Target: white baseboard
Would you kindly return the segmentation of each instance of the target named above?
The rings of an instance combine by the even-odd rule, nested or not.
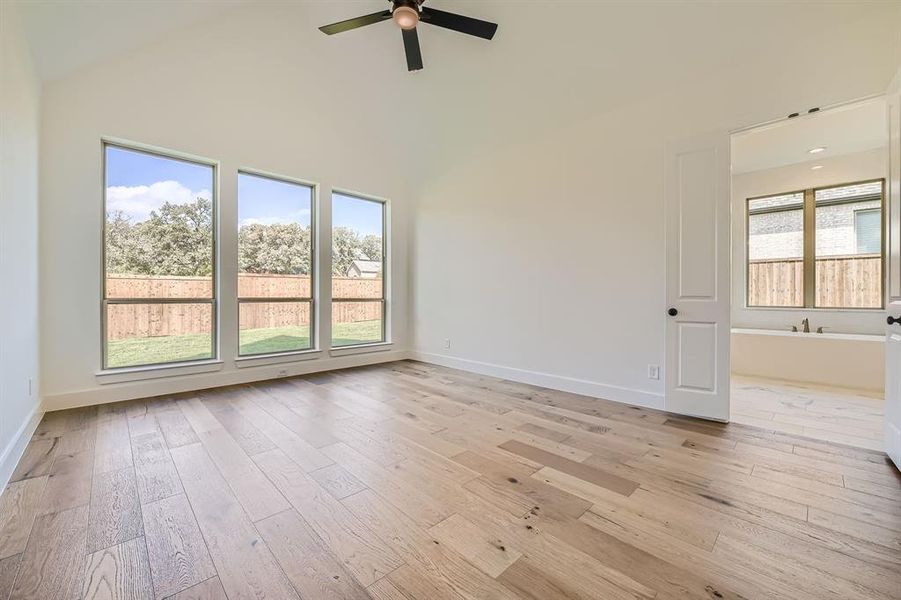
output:
[[[27,418],[22,424],[0,455],[0,493],[4,490],[7,484],[24,452],[25,448],[33,435],[44,414],[41,403],[37,403]]]
[[[403,349],[295,362],[250,366],[208,373],[176,376],[158,379],[99,385],[93,388],[64,394],[49,395],[44,397],[44,408],[47,412],[73,408],[191,391],[307,374],[318,372],[409,359],[409,353]]]
[[[408,358],[420,361],[509,380],[592,397],[619,402],[625,404],[662,410],[664,409],[664,395],[660,394],[580,379],[521,369],[444,355],[411,351]]]

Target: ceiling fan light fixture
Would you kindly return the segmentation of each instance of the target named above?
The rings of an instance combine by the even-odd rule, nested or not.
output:
[[[417,25],[419,23],[420,17],[418,10],[408,6],[399,6],[392,12],[392,17],[394,21],[401,29],[406,30],[414,29]]]

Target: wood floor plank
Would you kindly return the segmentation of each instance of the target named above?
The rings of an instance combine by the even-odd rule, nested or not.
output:
[[[397,469],[386,469],[345,444],[339,443],[322,449],[324,453],[348,470],[359,481],[366,486],[378,492],[383,499],[399,507],[414,520],[427,526],[436,524],[451,514],[450,510],[440,502],[427,495],[420,485],[415,485],[397,474]]]
[[[466,451],[453,459],[474,470],[481,472],[483,476],[465,484],[465,488],[481,496],[489,502],[505,508],[513,501],[519,502],[524,509],[522,515],[534,509],[558,514],[563,518],[577,518],[591,507],[591,502],[555,487],[532,478],[533,470],[508,462],[503,464],[485,458],[477,453]]]
[[[223,429],[222,426],[198,397],[178,399],[176,403],[185,418],[195,433],[200,434]]]
[[[293,509],[268,518],[257,523],[257,528],[294,586],[303,598],[313,598],[325,600],[364,599],[368,598],[366,590],[331,552],[311,527]]]
[[[92,429],[80,429],[67,432],[62,435],[40,503],[40,514],[48,514],[66,510],[90,503],[92,478],[94,459],[93,455],[95,434]]]
[[[59,442],[59,438],[33,440],[27,445],[23,455],[10,478],[10,483],[22,480],[49,474],[52,463],[55,457]]]
[[[333,464],[311,472],[310,475],[315,481],[333,496],[339,500],[359,492],[367,487],[351,473],[337,464]]]
[[[88,507],[84,505],[60,512],[39,516],[36,520],[28,545],[21,562],[11,598],[27,600],[70,600],[81,596],[85,571],[85,547],[88,519]]]
[[[146,549],[143,538],[135,538],[117,545],[95,552],[87,556],[83,596],[84,600],[143,600],[153,597]]]
[[[367,590],[373,600],[414,600],[407,594],[402,591],[386,577],[377,581],[367,588]]]
[[[429,529],[430,534],[442,543],[452,548],[462,555],[470,562],[484,571],[490,576],[496,578],[502,574],[504,570],[522,556],[522,552],[511,546],[510,542],[489,537],[477,527],[459,514],[455,514]]]
[[[578,462],[564,458],[536,447],[525,444],[516,440],[512,440],[500,445],[502,449],[531,459],[544,465],[623,495],[628,496],[638,487],[637,483]]]
[[[383,539],[389,542],[412,569],[419,573],[427,575],[432,588],[451,589],[461,598],[476,600],[512,600],[516,597],[483,571],[474,566],[451,548],[440,544],[427,530],[416,523],[400,510],[382,501],[378,495],[370,489],[342,501],[359,519],[371,525]],[[410,585],[406,576],[395,582],[400,589],[410,592]],[[393,581],[398,571],[394,572],[387,577]]]
[[[131,467],[114,471],[94,475],[90,509],[90,516],[87,539],[87,552],[91,553],[132,539],[143,534],[140,505],[134,471]]]
[[[278,448],[309,472],[329,465],[333,462],[299,435],[253,403],[236,403],[237,410],[255,426]]]
[[[21,553],[25,550],[27,541],[32,529],[35,518],[38,513],[39,501],[48,480],[47,476],[22,480],[9,484],[0,496],[0,560]]]
[[[297,594],[265,543],[259,536],[250,519],[215,466],[201,444],[193,444],[172,449],[171,453],[184,486],[185,490],[224,590],[229,597],[297,599]]]
[[[404,564],[386,577],[404,597],[413,599],[446,600],[461,600],[462,597],[445,584],[432,578],[428,574]]]
[[[516,428],[520,431],[524,432],[556,442],[563,442],[572,436],[571,434],[553,429],[552,428],[528,422]]]
[[[0,600],[7,600],[11,592],[18,570],[22,555],[18,554],[0,560]]]
[[[124,415],[120,415],[100,422],[96,426],[96,435],[94,473],[99,474],[122,469],[133,466],[133,460],[128,423],[128,419]]]
[[[203,446],[240,503],[253,522],[289,509],[290,505],[258,468],[251,459],[224,429],[220,428],[198,434]]]
[[[186,496],[179,494],[143,506],[143,520],[152,578],[152,586],[157,599],[165,598],[185,590],[215,576],[216,572],[193,512]]]
[[[155,418],[169,448],[174,448],[190,444],[197,443],[199,440],[193,428],[180,410],[168,410],[156,413]]]
[[[369,528],[350,513],[344,506],[325,491],[296,464],[280,451],[276,450],[256,455],[254,459],[272,481],[354,576],[361,585],[368,586],[404,563],[391,548],[377,537]]]
[[[223,405],[213,410],[219,403],[211,402],[205,404],[211,411],[213,415],[247,454],[251,455],[270,450],[276,447],[267,437],[248,421],[230,404]]]
[[[168,600],[228,600],[218,577],[214,577],[172,596]]]
[[[142,504],[148,503],[179,494],[183,491],[179,477],[161,432],[156,430],[133,437],[131,441],[135,465],[135,470],[138,493]]]

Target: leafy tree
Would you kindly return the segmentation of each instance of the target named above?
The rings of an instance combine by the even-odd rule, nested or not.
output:
[[[370,260],[377,261],[382,261],[382,237],[377,235],[370,234],[365,236],[362,240],[361,247],[362,254]]]
[[[297,223],[268,225],[256,224],[242,226],[239,230],[239,266],[242,273],[260,273],[310,275],[311,253],[310,229]]]
[[[116,211],[107,215],[107,235],[106,256],[108,272],[149,275],[210,276],[212,272],[212,204],[209,199],[198,198],[191,204],[166,203],[157,211],[153,211],[147,220],[134,224],[123,213]]]
[[[145,241],[148,253],[143,256],[147,268],[146,272],[153,275],[208,276],[212,275],[212,203],[210,199],[198,198],[192,204],[172,204],[167,202],[157,211],[152,212],[149,219],[141,223],[136,227],[142,231],[138,238]]]
[[[212,204],[209,199],[198,198],[191,204],[166,203],[145,221],[134,223],[121,211],[108,212],[106,228],[106,259],[108,272],[143,275],[210,276],[212,272]],[[296,223],[267,225],[255,224],[242,226],[238,231],[240,272],[303,275],[310,275],[311,253],[311,229]],[[377,235],[361,236],[351,228],[339,227],[333,230],[333,274],[345,277],[353,260],[382,260],[382,238]]]

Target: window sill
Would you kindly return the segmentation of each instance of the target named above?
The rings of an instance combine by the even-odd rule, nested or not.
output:
[[[293,362],[312,360],[320,358],[322,354],[321,350],[314,349],[292,352],[239,357],[235,359],[235,366],[238,368],[247,368]]]
[[[163,365],[154,365],[102,370],[94,374],[97,381],[101,385],[154,379],[220,371],[223,367],[223,362],[219,360],[208,360],[189,363],[178,363]]]
[[[388,351],[393,348],[393,343],[389,342],[381,342],[379,343],[365,344],[335,348],[331,349],[329,353],[331,357],[337,357],[353,355]]]

